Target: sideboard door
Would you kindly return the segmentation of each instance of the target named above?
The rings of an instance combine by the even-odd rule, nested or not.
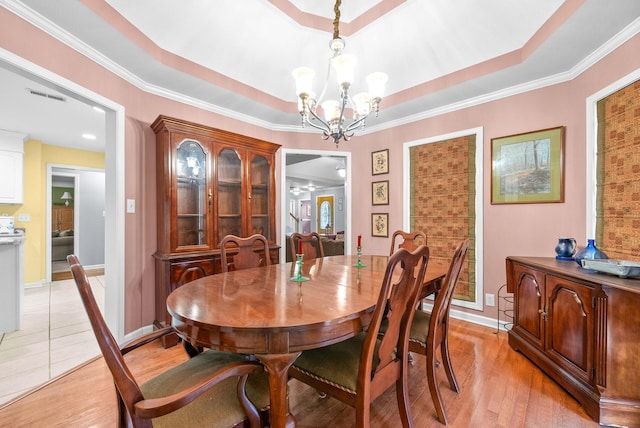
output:
[[[546,352],[553,361],[574,375],[589,383],[593,383],[594,328],[593,287],[588,286],[550,275],[546,275],[546,283],[548,296],[547,305],[548,319],[547,323]]]
[[[514,293],[517,297],[515,300],[514,323],[513,328],[524,338],[543,351],[545,328],[544,298],[545,276],[542,272],[518,264],[513,266],[513,277],[507,279],[513,282],[513,286]]]

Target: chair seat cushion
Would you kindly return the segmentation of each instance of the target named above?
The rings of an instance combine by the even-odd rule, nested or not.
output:
[[[426,347],[427,337],[429,327],[430,319],[431,314],[424,312],[420,310],[415,310],[414,316],[411,327],[409,337],[409,341],[418,343],[424,347]],[[387,329],[387,320],[383,321],[379,330],[380,334],[384,334]]]
[[[367,334],[363,332],[347,340],[328,346],[303,352],[294,363],[295,367],[311,375],[355,394],[357,387],[357,380],[362,349],[366,335]],[[373,366],[373,370],[377,368],[378,361],[374,361]],[[376,349],[374,355],[378,354]]]
[[[239,404],[236,391],[239,377],[231,377],[212,387],[209,391],[186,406],[174,412],[153,420],[153,427],[178,427],[183,426],[230,427],[240,422],[247,417]],[[210,350],[202,353],[175,367],[142,385],[141,389],[145,399],[164,397],[184,390],[231,363],[248,361],[244,356]],[[249,398],[259,410],[269,407],[269,388],[267,375],[262,371],[260,374],[251,374],[248,379],[246,390]]]
[[[410,331],[409,340],[412,342],[417,342],[425,346],[427,341],[427,336],[429,329],[430,320],[431,314],[424,312],[421,310],[416,310],[414,316],[411,327]]]

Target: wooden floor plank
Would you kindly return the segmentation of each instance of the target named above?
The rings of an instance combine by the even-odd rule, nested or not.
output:
[[[448,427],[571,427],[591,428],[599,425],[588,417],[580,405],[559,386],[524,357],[508,346],[506,333],[493,334],[495,330],[457,320],[451,320],[450,341],[452,362],[461,390],[459,395],[451,391],[442,369],[437,370],[441,391],[450,422]],[[116,427],[116,408],[115,393],[110,374],[102,358],[98,358],[0,409],[0,427]],[[314,390],[292,379],[290,383],[291,410],[298,420],[298,426],[312,428],[328,426],[350,427],[354,425],[355,410],[331,398],[320,398]],[[437,420],[424,375],[426,362],[423,356],[414,355],[414,364],[410,369],[409,392],[413,417],[417,428],[443,427]],[[142,382],[167,368],[187,359],[180,345],[169,349],[153,344],[129,354],[127,360],[137,379]],[[373,403],[371,426],[378,428],[396,428],[399,424],[395,393],[393,387]]]

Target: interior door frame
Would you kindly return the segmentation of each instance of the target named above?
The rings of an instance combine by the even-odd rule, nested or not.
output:
[[[345,220],[344,252],[346,255],[351,254],[350,232],[352,229],[352,207],[351,203],[352,199],[352,178],[351,173],[352,167],[352,156],[351,152],[316,150],[292,149],[282,148],[280,158],[281,171],[280,178],[280,216],[280,233],[279,231],[281,249],[280,254],[280,263],[286,263],[286,251],[283,250],[285,247],[287,219],[288,208],[286,195],[289,191],[286,181],[286,156],[289,154],[305,154],[335,156],[340,156],[345,158],[346,175],[344,185],[344,202]]]
[[[125,110],[123,106],[107,98],[4,49],[0,49],[0,60],[6,68],[25,76],[66,95],[82,100],[88,104],[100,106],[105,112],[106,141],[105,146],[105,230],[111,231],[105,235],[105,320],[119,344],[140,334],[135,331],[125,337],[125,325],[124,321],[125,295],[124,261],[125,257],[125,142]]]

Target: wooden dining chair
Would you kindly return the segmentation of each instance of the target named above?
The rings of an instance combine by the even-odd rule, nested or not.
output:
[[[327,394],[354,407],[356,411],[356,427],[369,426],[371,403],[394,384],[402,425],[406,427],[413,425],[408,399],[407,378],[407,354],[409,331],[419,290],[422,286],[429,255],[429,248],[422,246],[412,253],[402,248],[389,258],[373,315],[367,330],[349,339],[326,347],[304,351],[289,369],[289,375],[313,387],[322,394]],[[387,324],[387,333],[380,338],[378,333],[382,323]]]
[[[421,245],[427,245],[427,238],[425,233],[421,231],[409,232],[405,232],[401,230],[398,230],[393,233],[391,243],[390,251],[389,255],[392,255],[396,250],[400,248],[404,248],[410,251],[413,251]]]
[[[246,426],[247,420],[252,428],[268,425],[269,389],[268,380],[259,363],[250,361],[240,355],[215,351],[206,351],[172,368],[140,386],[127,366],[123,356],[129,352],[175,331],[172,327],[156,330],[120,347],[109,330],[96,302],[85,271],[75,255],[68,255],[67,260],[101,351],[114,380],[118,404],[118,427],[143,427]]]
[[[229,271],[229,265],[233,266],[233,270],[239,270],[256,267],[269,265],[271,264],[268,241],[262,234],[255,234],[247,238],[243,238],[233,235],[227,235],[220,241],[221,257],[221,269],[223,273]]]
[[[452,368],[448,344],[448,328],[450,308],[453,294],[463,269],[469,246],[469,240],[465,239],[457,247],[440,290],[437,295],[431,313],[426,313],[420,310],[416,310],[411,327],[409,338],[409,351],[421,354],[426,356],[426,373],[430,394],[434,404],[439,422],[444,424],[448,423],[436,376],[436,369],[439,364],[436,358],[436,351],[439,346],[442,360],[442,364],[450,386],[453,391],[459,394],[459,387]]]
[[[290,248],[292,261],[295,261],[299,248],[298,242],[302,241],[302,253],[304,256],[304,260],[306,260],[324,257],[324,248],[320,237],[317,232],[313,232],[306,234],[297,233],[297,232],[290,235]]]

